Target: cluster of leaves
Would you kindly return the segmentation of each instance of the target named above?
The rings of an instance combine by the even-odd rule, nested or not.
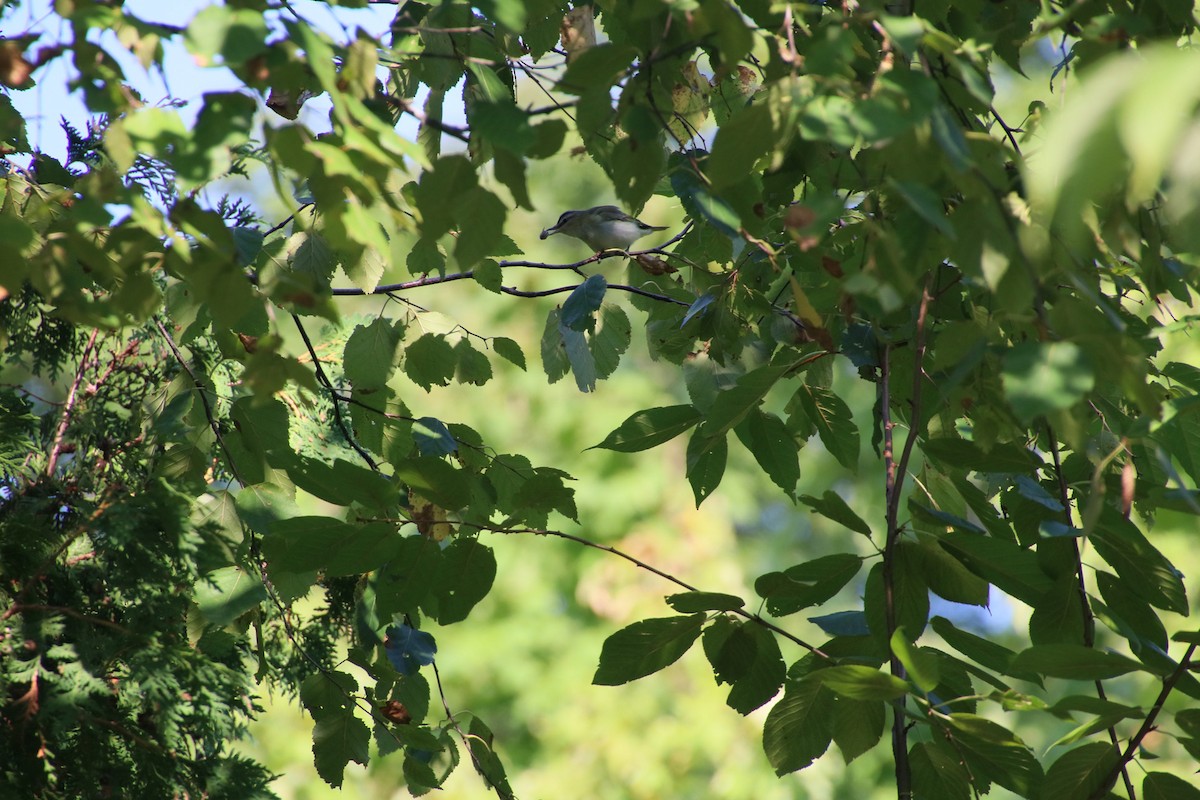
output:
[[[1000,786],[1023,796],[1136,796],[1130,765],[1152,729],[1169,724],[1183,750],[1200,758],[1200,719],[1168,707],[1180,695],[1196,699],[1195,632],[1169,632],[1190,609],[1180,574],[1146,534],[1157,513],[1200,514],[1195,406],[1200,371],[1169,353],[1196,291],[1200,187],[1186,154],[1197,128],[1196,53],[1177,45],[1197,24],[1188,4],[1010,2],[802,4],[609,0],[570,11],[552,0],[402,4],[382,41],[360,32],[340,39],[263,1],[205,7],[184,31],[140,19],[119,5],[73,0],[56,5],[70,39],[43,59],[28,38],[4,44],[6,88],[23,90],[35,63],[73,56],[84,102],[109,122],[72,134],[68,167],[42,152],[29,170],[16,165],[30,142],[8,94],[0,96],[0,133],[10,165],[0,185],[0,318],[20,368],[71,384],[61,405],[31,406],[16,389],[3,402],[22,414],[4,428],[3,593],[10,663],[4,734],[21,754],[6,779],[49,796],[70,796],[83,781],[146,787],[145,792],[254,796],[267,776],[222,749],[248,710],[251,676],[295,692],[316,722],[312,751],[321,777],[337,787],[347,764],[399,751],[412,793],[438,787],[465,755],[498,796],[513,795],[485,723],[464,713],[430,716],[436,626],[463,622],[491,588],[497,564],[481,532],[546,532],[552,520],[578,517],[568,473],[495,448],[469,427],[425,413],[429,389],[487,383],[496,359],[526,368],[523,346],[407,304],[406,291],[464,280],[508,297],[568,296],[548,313],[540,350],[545,376],[597,392],[633,341],[633,324],[614,293],[642,315],[649,357],[681,375],[688,401],[637,412],[598,446],[633,454],[687,434],[686,475],[698,506],[721,485],[734,435],[783,494],[871,542],[870,557],[846,550],[758,577],[754,590],[771,618],[820,607],[847,587],[862,587],[860,607],[810,618],[829,640],[809,643],[731,595],[689,590],[667,598],[677,616],[637,622],[609,638],[593,681],[616,685],[662,670],[699,640],[732,709],[745,715],[775,699],[764,728],[765,755],[780,775],[805,768],[835,743],[847,762],[879,744],[889,720],[898,794],[960,799]],[[560,276],[611,254],[564,266],[511,260],[510,207],[533,211],[527,168],[576,144],[633,212],[657,197],[678,203],[689,225],[619,285],[595,275],[575,285],[520,290],[510,280],[522,268]],[[815,436],[849,473],[858,469],[862,440],[833,366],[844,358],[876,395],[871,446],[885,476],[883,520],[864,521],[840,495],[797,495],[801,448]],[[204,94],[189,125],[174,104],[143,105],[93,32],[105,28],[146,67],[162,68],[162,42],[180,38],[198,63],[229,68],[246,90]],[[996,75],[1022,75],[1028,46],[1061,41],[1059,73],[1082,71],[1081,87],[1054,116],[1037,104],[1014,126],[997,111]],[[930,596],[985,607],[993,589],[1030,608],[1028,647],[1014,652],[930,613]],[[271,227],[212,185],[259,164],[292,213]],[[1015,710],[1080,721],[1048,768],[1022,738]],[[295,119],[303,97],[328,94],[331,131],[317,135]],[[1196,797],[1185,779],[1150,770],[1141,788],[1149,796]],[[1107,681],[1133,673],[1149,708],[1109,700]],[[367,295],[388,295],[388,312],[361,323],[345,311]],[[446,122],[445,104],[461,84],[465,126]],[[261,127],[256,92],[284,119]],[[415,142],[396,133],[401,116],[420,121]],[[808,651],[787,665],[781,638]],[[31,326],[60,332],[49,348]],[[118,339],[135,329],[154,347]],[[594,11],[609,39],[596,43]]]

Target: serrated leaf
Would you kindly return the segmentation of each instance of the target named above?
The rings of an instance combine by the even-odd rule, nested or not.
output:
[[[970,571],[1033,608],[1052,586],[1050,578],[1041,570],[1035,554],[1013,543],[992,537],[956,532],[937,537],[939,544],[962,563]]]
[[[1142,664],[1119,654],[1097,650],[1083,645],[1065,644],[1044,644],[1027,648],[1016,655],[1011,663],[1011,669],[1038,673],[1051,677],[1075,680],[1104,680],[1144,669]]]
[[[833,740],[841,752],[844,763],[848,764],[860,755],[868,751],[880,741],[885,727],[887,703],[877,701],[857,700],[838,696],[834,702],[832,733]]]
[[[799,500],[827,518],[869,538],[871,534],[870,526],[853,511],[837,493],[827,490],[820,499],[809,495],[799,495]]]
[[[588,345],[594,361],[597,377],[601,379],[610,377],[619,365],[621,355],[627,350],[630,343],[632,330],[628,317],[620,307],[615,305],[606,305],[600,310],[599,326],[588,338]]]
[[[399,460],[395,463],[394,477],[405,484],[413,491],[430,500],[448,511],[455,511],[464,507],[470,502],[470,487],[466,473],[453,467],[442,459],[430,456],[419,457]]]
[[[967,800],[971,795],[972,778],[962,763],[962,759],[948,747],[938,742],[918,742],[913,745],[909,753],[909,758],[912,775],[914,797],[940,798],[938,800]]]
[[[303,516],[272,523],[269,534],[264,537],[262,545],[263,555],[273,570],[284,572],[306,572],[322,570],[331,576],[368,573],[399,552],[402,538],[389,523],[350,524],[329,517],[315,516]]]
[[[1144,777],[1142,787],[1142,797],[1146,800],[1200,800],[1200,789],[1176,775],[1163,772],[1149,772]]]
[[[707,499],[720,483],[725,470],[728,452],[728,446],[724,436],[713,438],[701,435],[698,430],[690,439],[687,451],[687,478],[692,488],[697,508]]]
[[[700,421],[702,415],[692,406],[687,404],[647,409],[635,413],[629,417],[615,430],[608,435],[605,440],[589,449],[600,448],[629,453],[642,451],[666,442],[688,430]]]
[[[787,681],[783,698],[772,707],[763,726],[763,745],[770,764],[779,776],[805,768],[826,751],[832,738],[831,718],[833,707],[833,696],[823,688],[820,681],[807,680]]]
[[[572,330],[581,332],[591,329],[594,325],[593,315],[601,306],[607,290],[607,282],[601,274],[593,274],[574,289],[562,306],[561,324]]]
[[[743,608],[745,604],[743,599],[733,595],[712,592],[690,591],[667,596],[666,601],[674,611],[687,614],[706,611],[731,611]]]
[[[1074,748],[1057,759],[1046,772],[1041,788],[1041,797],[1047,800],[1089,800],[1102,786],[1119,757],[1119,753],[1110,742],[1095,742]]]
[[[859,432],[849,408],[842,399],[829,390],[803,384],[795,393],[807,416],[814,424],[824,446],[842,465],[851,470],[857,470],[860,446]]]
[[[734,429],[739,440],[752,453],[759,465],[775,485],[779,487],[789,497],[793,497],[796,485],[800,477],[800,470],[798,454],[799,448],[787,426],[776,416],[754,407]]]
[[[388,659],[400,675],[410,675],[418,672],[421,667],[432,664],[437,650],[437,646],[433,636],[427,632],[416,629],[406,623],[389,627],[384,647]]]
[[[603,645],[598,667],[592,681],[596,685],[620,685],[654,673],[672,664],[686,652],[700,635],[705,619],[703,612],[692,615],[641,620],[609,636]]]
[[[434,385],[447,386],[456,373],[457,361],[454,349],[443,336],[431,333],[425,333],[406,348],[404,369],[406,374],[416,383],[428,391]]]
[[[817,670],[808,677],[819,682],[839,696],[858,700],[889,701],[905,695],[909,689],[905,681],[875,668],[854,664],[845,664]]]
[[[701,224],[706,223],[721,233],[732,239],[740,239],[741,221],[739,215],[727,201],[714,194],[689,165],[676,168],[670,175],[671,187],[691,219]]]
[[[1032,753],[1016,735],[1002,726],[973,714],[955,713],[944,719],[941,723],[958,751],[966,758],[968,768],[977,778],[998,784],[1026,797],[1042,780],[1041,766]]]
[[[342,785],[345,766],[352,760],[361,765],[366,765],[369,758],[370,731],[365,723],[349,712],[317,719],[313,729],[313,746],[314,764],[318,773],[331,787],[338,788]]]
[[[791,567],[784,571],[764,574],[755,581],[755,591],[766,600],[768,610],[775,616],[784,616],[825,602],[838,593],[858,572],[862,564],[862,559],[856,555],[842,553],[825,556]]]
[[[1090,539],[1097,552],[1116,570],[1131,591],[1155,607],[1181,614],[1188,614],[1188,601],[1180,572],[1148,540],[1133,523],[1112,509],[1105,509]]]
[[[465,336],[457,342],[453,348],[456,360],[455,377],[457,382],[465,384],[482,385],[488,382],[492,377],[492,368],[487,356],[473,347]]]
[[[492,259],[483,259],[476,264],[472,271],[472,276],[479,285],[493,293],[499,293],[502,287],[502,269],[498,262]]]
[[[1041,677],[1036,673],[1027,671],[1013,671],[1010,664],[1017,653],[990,640],[956,628],[947,618],[936,616],[931,619],[931,628],[953,648],[978,664],[997,673],[1042,685]]]
[[[526,370],[526,363],[525,356],[519,344],[513,340],[505,337],[495,337],[490,341],[496,353],[522,370]]]
[[[891,638],[891,650],[904,667],[909,677],[918,688],[925,692],[932,692],[939,685],[940,677],[937,658],[931,653],[909,641],[902,627],[895,630]]]
[[[1025,342],[1014,345],[1004,357],[1003,382],[1005,394],[1013,410],[1022,421],[1029,422],[1039,416],[1070,407],[1092,391],[1095,383],[1095,376],[1085,351],[1071,341],[1052,342]]]
[[[418,419],[413,423],[412,430],[413,439],[421,456],[443,456],[452,454],[458,450],[458,443],[444,423],[433,417],[426,416]]]
[[[261,579],[247,573],[238,566],[230,566],[212,571],[196,583],[194,598],[197,606],[204,619],[213,625],[224,626],[268,599],[268,595]]]
[[[443,550],[436,586],[436,618],[440,624],[447,625],[464,620],[470,612],[489,592],[495,579],[497,567],[495,557],[491,549],[474,539],[460,537]]]

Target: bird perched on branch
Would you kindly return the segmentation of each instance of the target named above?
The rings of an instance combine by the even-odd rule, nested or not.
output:
[[[579,239],[598,252],[612,249],[627,251],[634,241],[654,231],[664,230],[664,227],[652,226],[628,215],[615,206],[605,205],[582,210],[573,210],[562,213],[555,225],[542,231],[539,238],[543,240],[554,234],[563,234]]]

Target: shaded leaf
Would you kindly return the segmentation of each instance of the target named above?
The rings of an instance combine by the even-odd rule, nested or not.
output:
[[[593,681],[594,685],[620,685],[654,673],[675,662],[687,651],[699,636],[706,616],[699,613],[694,615],[651,619],[639,621],[609,636],[604,643]]]

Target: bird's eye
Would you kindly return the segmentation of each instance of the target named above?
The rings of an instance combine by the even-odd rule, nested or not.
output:
[[[567,211],[562,214],[558,220],[555,227],[561,226],[569,219],[574,216],[575,212],[571,211]]]

